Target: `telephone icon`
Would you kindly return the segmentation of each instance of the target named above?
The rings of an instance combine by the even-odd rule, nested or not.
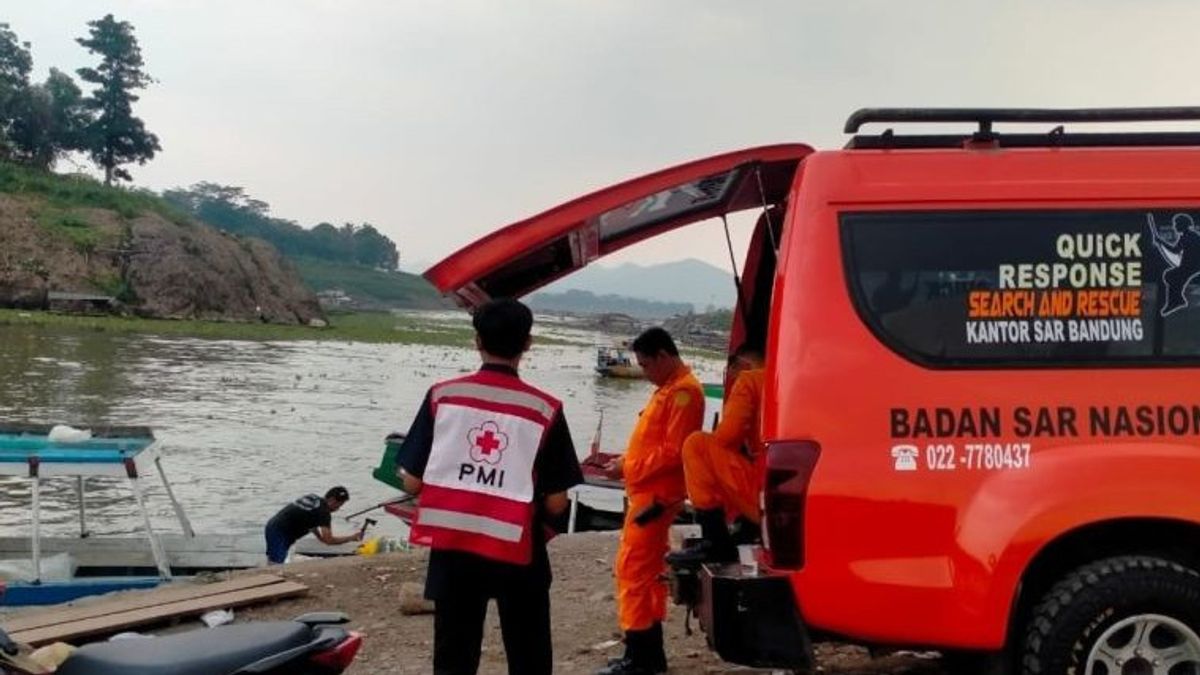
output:
[[[894,471],[915,471],[918,469],[917,458],[919,455],[919,449],[913,445],[897,445],[892,447],[891,454],[894,460]]]

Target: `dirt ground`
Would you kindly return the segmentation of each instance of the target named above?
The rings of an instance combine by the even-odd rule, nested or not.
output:
[[[352,616],[351,628],[364,633],[364,647],[348,675],[383,675],[431,673],[432,615],[405,616],[399,611],[402,584],[419,584],[424,576],[426,554],[423,550],[374,556],[299,562],[278,569],[286,576],[309,585],[310,593],[305,597],[237,611],[238,621],[289,618],[307,611],[340,610]],[[555,581],[551,591],[556,674],[589,674],[622,651],[616,626],[611,571],[617,541],[615,533],[588,533],[556,538],[549,546]],[[935,658],[901,653],[872,660],[865,649],[848,645],[826,644],[818,645],[819,671],[841,675],[939,675],[943,672]],[[671,672],[677,675],[768,672],[748,670],[722,663],[707,647],[693,620],[693,636],[685,636],[683,609],[675,607],[665,627]],[[494,606],[490,609],[480,673],[507,673]],[[412,585],[404,595],[411,600]]]

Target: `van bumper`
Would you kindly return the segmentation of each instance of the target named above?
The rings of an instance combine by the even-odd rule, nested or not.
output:
[[[699,572],[699,594],[696,607],[701,626],[706,633],[709,646],[725,661],[746,666],[764,668],[811,669],[814,663],[811,639],[797,607],[792,586],[787,575],[758,572],[749,572],[739,564],[704,565]]]

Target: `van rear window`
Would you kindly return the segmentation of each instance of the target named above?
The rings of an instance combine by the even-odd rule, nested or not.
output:
[[[856,307],[866,323],[891,348],[917,363],[934,367],[1089,365],[1153,366],[1184,362],[1200,364],[1200,208],[1102,211],[879,212],[843,213],[840,222],[848,279]]]

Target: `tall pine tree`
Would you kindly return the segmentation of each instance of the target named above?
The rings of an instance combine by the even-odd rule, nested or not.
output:
[[[86,147],[93,161],[105,170],[105,184],[111,184],[114,179],[131,181],[131,176],[120,166],[133,162],[143,164],[161,150],[157,136],[146,130],[143,121],[133,115],[132,104],[140,98],[133,93],[146,87],[154,81],[144,70],[141,52],[130,23],[115,20],[111,13],[103,18],[89,23],[89,37],[76,39],[79,44],[102,58],[98,68],[84,68],[77,71],[83,81],[97,86],[84,103],[96,116],[86,131]]]

